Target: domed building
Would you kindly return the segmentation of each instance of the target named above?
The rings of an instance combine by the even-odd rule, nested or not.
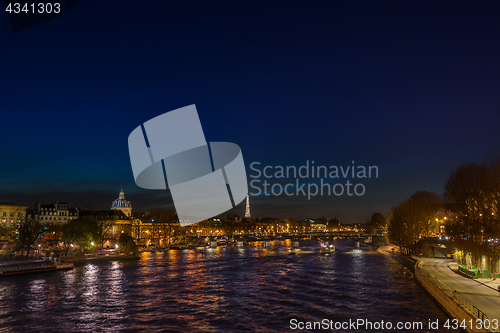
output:
[[[130,218],[132,209],[131,205],[129,201],[125,200],[125,197],[123,189],[122,189],[119,194],[119,195],[118,199],[114,200],[111,207],[111,210],[119,210],[123,212],[126,216]]]

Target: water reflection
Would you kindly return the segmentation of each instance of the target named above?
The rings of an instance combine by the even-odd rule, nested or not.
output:
[[[85,303],[91,305],[98,300],[99,283],[97,282],[99,271],[99,266],[92,264],[87,264],[84,268],[83,278],[81,282],[83,287],[83,299]]]
[[[240,248],[232,247],[205,248],[159,252],[144,252],[137,261],[118,261],[89,264],[67,271],[3,279],[0,289],[0,323],[3,331],[39,331],[41,326],[53,331],[113,331],[197,331],[201,332],[250,331],[283,332],[287,330],[291,318],[315,321],[323,319],[342,320],[361,318],[375,320],[405,320],[446,318],[414,280],[403,275],[401,265],[396,261],[363,247],[356,249],[352,241],[334,241],[337,252],[331,255],[319,255],[315,253],[306,253],[289,256],[288,251],[292,245],[290,240],[276,240],[267,246],[261,241]],[[317,241],[312,241],[306,246],[317,247]]]
[[[45,287],[45,279],[37,279],[32,281],[31,280],[28,296],[29,294],[29,300],[27,306],[27,311],[38,311],[42,309],[44,304],[46,301],[46,293],[44,289]]]

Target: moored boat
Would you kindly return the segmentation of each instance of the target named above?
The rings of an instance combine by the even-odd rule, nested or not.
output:
[[[72,269],[75,265],[72,263],[59,263],[55,261],[35,261],[31,262],[21,262],[5,264],[0,266],[0,276],[15,275],[20,274],[51,271],[68,269]]]

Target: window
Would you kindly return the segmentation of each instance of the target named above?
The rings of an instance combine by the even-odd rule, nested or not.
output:
[[[21,217],[21,212],[19,212],[18,215],[18,217]]]
[[[7,216],[6,212],[3,212],[3,216],[6,217]]]
[[[10,217],[14,217],[14,213],[12,212],[10,212]]]

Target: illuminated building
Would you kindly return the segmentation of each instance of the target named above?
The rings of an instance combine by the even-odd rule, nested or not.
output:
[[[27,206],[17,205],[10,203],[0,203],[0,239],[7,239],[12,232],[16,230],[18,225],[25,220],[26,216]]]
[[[125,200],[125,197],[123,189],[119,192],[119,197],[112,203],[111,210],[119,210],[123,212],[126,216],[130,218],[131,216],[132,207],[129,201]]]

